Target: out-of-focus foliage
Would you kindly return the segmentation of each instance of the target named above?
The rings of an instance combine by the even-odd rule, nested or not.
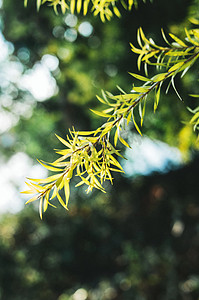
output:
[[[193,300],[198,299],[199,293],[199,250],[198,221],[199,214],[198,197],[198,159],[188,167],[165,174],[139,178],[133,180],[117,178],[113,192],[107,197],[102,193],[95,193],[95,202],[93,197],[84,196],[86,201],[82,201],[81,193],[73,199],[69,214],[65,214],[64,209],[48,210],[42,223],[37,213],[28,206],[23,213],[13,216],[5,216],[1,218],[0,237],[0,255],[1,263],[0,276],[1,298],[7,300],[40,299],[44,300],[65,299],[78,299],[78,295],[90,300],[123,300],[140,299],[149,300],[172,299],[179,300],[187,298]],[[181,183],[186,183],[183,188]]]

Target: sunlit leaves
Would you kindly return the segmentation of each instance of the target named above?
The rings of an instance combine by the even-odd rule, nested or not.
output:
[[[142,76],[138,74],[133,73],[129,73],[130,75],[137,79],[141,81],[147,81],[145,82],[151,81],[149,78]]]
[[[131,50],[135,53],[139,55],[137,61],[138,65],[138,69],[140,69],[142,63],[144,64],[155,65],[160,68],[164,67],[168,69],[174,67],[176,70],[180,68],[180,64],[186,61],[189,57],[193,56],[197,49],[196,48],[199,44],[199,34],[197,29],[189,30],[185,28],[186,42],[177,37],[173,33],[169,34],[173,42],[169,42],[163,30],[162,29],[162,34],[163,38],[167,45],[165,46],[160,46],[155,43],[152,39],[147,39],[141,27],[140,29],[139,27],[137,36],[138,42],[140,49],[131,44]]]
[[[132,51],[138,55],[138,70],[143,64],[145,68],[145,76],[134,73],[129,73],[133,78],[133,82],[131,91],[126,93],[122,88],[118,87],[119,91],[117,95],[102,91],[102,96],[97,96],[97,98],[103,108],[96,110],[91,109],[91,112],[98,117],[102,118],[103,122],[101,126],[95,130],[89,131],[77,131],[73,128],[65,138],[56,136],[65,148],[55,151],[60,156],[54,162],[50,163],[39,161],[40,164],[48,170],[57,173],[44,179],[28,179],[27,185],[29,189],[23,192],[31,196],[27,203],[39,201],[39,208],[40,218],[47,209],[49,205],[54,207],[52,202],[56,198],[63,207],[67,210],[70,194],[70,181],[75,175],[79,180],[75,187],[86,186],[86,192],[88,193],[95,189],[105,192],[103,184],[106,180],[113,184],[112,172],[124,172],[117,158],[122,156],[116,148],[119,142],[126,147],[131,147],[126,139],[124,139],[123,131],[130,125],[142,136],[141,129],[143,125],[146,111],[146,103],[152,99],[153,103],[154,113],[157,109],[161,98],[161,90],[166,80],[172,86],[180,100],[182,100],[175,86],[175,76],[180,73],[182,77],[196,61],[199,56],[199,32],[197,29],[189,30],[185,30],[186,39],[184,41],[172,34],[169,35],[170,43],[162,29],[162,35],[167,46],[158,46],[152,39],[148,39],[140,27],[137,36],[138,43],[140,48],[131,45]],[[66,9],[70,9],[72,13],[83,11],[86,15],[89,5],[89,0],[72,0],[66,3],[65,0],[45,0],[37,2],[38,7],[45,2],[49,3],[54,6],[55,12],[60,5],[63,13]],[[91,9],[95,15],[100,15],[102,21],[109,20],[114,13],[119,16],[119,12],[115,5],[116,1],[115,2],[107,0],[101,1],[95,0],[90,3],[94,6]],[[199,128],[199,112],[195,111],[190,123],[194,126],[194,130]],[[158,73],[150,78],[147,71],[146,65],[156,65]],[[131,1],[127,7],[131,7],[134,1]]]
[[[85,15],[90,11],[92,12],[94,16],[95,16],[99,15],[102,22],[105,22],[106,20],[110,20],[113,16],[114,15],[118,17],[122,16],[121,15],[120,11],[117,6],[117,5],[121,3],[124,8],[130,10],[131,10],[134,3],[134,1],[136,5],[136,1],[130,0],[117,0],[113,1],[109,0],[36,0],[37,10],[39,10],[40,6],[46,3],[53,7],[54,10],[57,15],[59,11],[60,8],[63,15],[67,10],[69,11],[73,14],[77,12],[78,14],[82,12],[83,15]],[[24,6],[26,7],[28,3],[28,0],[24,0]]]
[[[193,127],[194,131],[198,131],[199,129],[199,105],[195,110],[191,110],[189,107],[188,109],[193,115],[193,116],[190,121],[190,123]],[[197,94],[191,94],[190,96],[194,98],[199,98],[199,95]]]
[[[107,134],[103,134],[103,129],[97,137],[92,135],[90,132],[83,132],[84,135],[81,135],[73,129],[73,131],[70,131],[70,136],[67,136],[66,140],[58,136],[58,138],[66,148],[56,152],[61,153],[61,157],[52,163],[44,163],[40,161],[41,165],[47,169],[54,172],[59,172],[59,174],[53,175],[45,179],[33,179],[29,178],[27,183],[29,190],[22,192],[28,194],[33,194],[35,195],[26,202],[29,203],[38,200],[40,201],[39,208],[40,217],[42,218],[42,214],[47,210],[48,205],[52,205],[51,201],[56,197],[61,205],[66,209],[68,209],[68,204],[70,193],[69,183],[74,174],[80,178],[80,182],[77,186],[84,184],[88,186],[86,191],[89,192],[94,188],[101,190],[103,193],[105,191],[102,185],[104,181],[108,180],[112,182],[113,179],[110,171],[116,171],[120,172],[123,171],[121,166],[117,160],[113,155],[119,155],[119,152],[110,144]],[[111,130],[109,126],[107,132]]]
[[[167,45],[165,47],[157,45],[152,39],[147,39],[141,27],[140,29],[139,27],[137,35],[138,42],[140,49],[131,44],[131,48],[134,53],[138,54],[138,61],[137,59],[138,69],[140,69],[142,64],[144,64],[146,76],[148,73],[148,69],[147,71],[146,65],[155,65],[158,70],[164,68],[165,72],[159,73],[150,79],[159,86],[158,90],[156,86],[156,90],[154,104],[154,111],[156,111],[159,102],[160,94],[160,88],[163,82],[169,78],[170,82],[169,87],[171,84],[178,97],[182,101],[181,97],[175,86],[175,76],[180,72],[182,78],[185,74],[198,58],[199,54],[199,33],[198,29],[188,30],[185,27],[186,42],[185,42],[173,34],[171,32],[169,35],[173,42],[169,42],[163,30],[162,29],[162,34],[163,38]],[[142,76],[132,73],[131,74],[132,76],[142,81],[146,81],[149,79]]]

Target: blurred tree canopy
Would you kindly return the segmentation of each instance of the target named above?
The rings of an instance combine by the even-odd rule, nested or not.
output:
[[[198,93],[198,68],[194,65],[191,70],[183,79],[176,78],[175,83],[185,104],[177,99],[175,91],[171,90],[167,96],[162,93],[158,111],[154,116],[152,103],[148,105],[142,133],[180,148],[186,159],[191,159],[189,164],[167,174],[153,174],[147,177],[129,178],[119,174],[114,175],[114,187],[107,185],[108,194],[95,191],[91,194],[85,195],[82,189],[75,189],[73,185],[70,209],[68,213],[60,208],[48,211],[42,223],[33,207],[26,207],[20,214],[1,216],[0,237],[0,300],[46,299],[51,300],[83,299],[166,300],[194,300],[199,298],[199,247],[198,224],[199,216],[197,175],[198,171],[198,163],[194,132],[188,124],[192,115],[185,106],[195,109],[198,105],[196,99],[188,95]],[[54,133],[64,137],[67,129],[75,125],[76,130],[92,130],[101,125],[101,121],[87,109],[101,109],[100,104],[94,100],[96,94],[100,95],[102,88],[114,94],[118,93],[117,84],[127,91],[132,90],[132,78],[127,72],[137,73],[137,57],[132,53],[129,43],[136,44],[138,27],[142,27],[147,37],[151,37],[158,45],[162,43],[161,26],[167,32],[171,32],[184,39],[184,28],[189,26],[189,18],[198,14],[198,1],[175,0],[146,2],[138,1],[138,8],[133,7],[130,11],[121,9],[121,18],[113,17],[110,22],[102,23],[99,17],[75,15],[68,13],[55,15],[51,7],[42,5],[38,14],[35,8],[35,1],[30,1],[25,9],[22,1],[5,0],[1,9],[1,29],[10,49],[9,62],[9,71],[17,69],[23,79],[41,66],[47,66],[54,92],[40,100],[18,81],[4,78],[0,84],[1,100],[6,99],[1,106],[2,111],[13,115],[17,120],[10,130],[1,133],[2,155],[10,157],[14,152],[23,151],[32,157],[50,161],[57,159],[50,149],[60,147],[59,141],[55,138]],[[143,69],[140,74],[144,76]]]

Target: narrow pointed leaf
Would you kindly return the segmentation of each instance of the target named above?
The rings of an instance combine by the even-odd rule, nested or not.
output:
[[[102,112],[101,112],[91,109],[90,109],[93,113],[97,115],[103,117],[110,118],[113,116]]]
[[[65,140],[56,134],[55,134],[57,138],[61,141],[61,143],[65,145],[66,147],[71,148],[71,145]]]
[[[58,172],[63,171],[63,169],[61,169],[50,166],[47,165],[38,160],[39,163],[47,169],[51,171]]]

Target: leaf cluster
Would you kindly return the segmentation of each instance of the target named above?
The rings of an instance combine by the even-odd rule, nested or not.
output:
[[[64,15],[66,11],[70,11],[73,15],[76,11],[78,14],[82,11],[83,15],[87,15],[88,11],[91,11],[95,17],[96,16],[99,15],[102,22],[106,22],[104,21],[109,20],[114,16],[120,17],[121,16],[120,9],[117,7],[121,6],[128,10],[131,10],[133,5],[137,5],[137,0],[113,0],[115,1],[109,0],[55,0],[37,0],[36,2],[37,6],[37,10],[44,4],[46,3],[53,7],[54,10],[57,15],[59,7]],[[25,7],[28,3],[28,0],[24,0]]]
[[[40,205],[39,209],[41,219],[42,217],[42,213],[46,211],[49,205],[55,207],[51,202],[56,196],[63,208],[68,209],[68,203],[70,192],[69,183],[74,173],[82,180],[75,186],[80,186],[85,183],[88,186],[87,193],[91,191],[95,188],[105,192],[105,191],[102,185],[105,180],[109,180],[112,184],[113,179],[110,171],[123,172],[123,170],[121,166],[114,156],[119,155],[119,151],[115,149],[104,135],[94,136],[90,136],[93,132],[76,132],[73,128],[66,140],[58,136],[57,137],[66,148],[61,150],[55,151],[62,156],[52,163],[46,163],[39,160],[40,164],[50,171],[59,173],[44,179],[29,179],[26,183],[29,188],[30,189],[21,193],[35,194],[27,203],[32,202],[36,200],[40,200]],[[64,187],[65,200],[62,199],[60,192]]]
[[[169,34],[170,42],[162,29],[162,35],[166,46],[158,46],[152,39],[148,39],[141,28],[139,27],[137,37],[139,48],[131,44],[131,51],[138,55],[137,63],[139,71],[144,64],[145,76],[131,72],[130,75],[139,81],[139,85],[133,84],[131,92],[127,93],[118,87],[120,92],[117,96],[107,92],[102,92],[103,97],[97,96],[98,100],[107,107],[101,111],[91,110],[95,115],[107,119],[101,126],[93,131],[81,131],[77,132],[74,128],[65,139],[57,136],[60,141],[67,148],[55,151],[61,156],[53,163],[39,162],[50,171],[59,173],[44,179],[30,179],[27,183],[29,190],[22,193],[35,194],[27,203],[40,199],[40,217],[46,211],[49,205],[53,206],[52,201],[56,196],[63,208],[68,209],[68,202],[70,193],[69,184],[71,179],[74,175],[80,178],[80,182],[75,186],[87,185],[87,193],[95,188],[105,192],[103,184],[106,180],[113,182],[113,178],[111,172],[124,172],[116,157],[121,155],[116,148],[118,140],[126,147],[130,147],[128,143],[122,137],[122,131],[131,122],[140,135],[142,135],[140,128],[142,127],[146,110],[146,104],[149,98],[149,95],[153,95],[154,103],[154,112],[158,109],[162,85],[167,81],[168,83],[166,94],[172,85],[178,97],[182,100],[175,86],[174,79],[180,72],[182,78],[199,57],[199,29],[185,30],[185,40],[182,40],[173,34]],[[70,2],[70,7],[66,6],[65,0],[59,1],[51,0],[37,1],[38,7],[42,4],[49,1],[56,11],[58,5],[63,5],[62,12],[69,8],[73,14],[77,4],[77,12],[80,12],[83,2]],[[92,11],[97,8],[95,15],[99,13],[103,22],[104,16],[108,19],[104,9],[107,5],[115,5],[115,2],[104,1],[94,2]],[[148,76],[148,66],[155,65],[159,74],[151,77]],[[190,122],[198,128],[199,120],[198,109]],[[140,118],[140,124],[136,123],[137,117],[135,114],[137,111]],[[64,188],[65,200],[63,200],[60,191]],[[128,7],[131,8],[133,2],[131,2]],[[87,14],[88,5],[84,13]]]

